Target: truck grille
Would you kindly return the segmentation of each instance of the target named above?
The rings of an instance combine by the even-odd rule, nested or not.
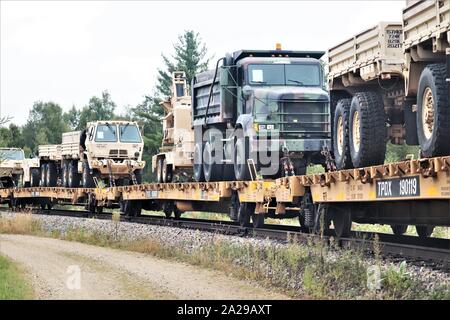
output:
[[[114,158],[127,158],[128,156],[127,150],[123,150],[113,149],[109,151],[109,157]]]
[[[279,114],[280,118],[280,134],[283,136],[293,136],[307,138],[322,138],[330,136],[330,119],[328,103],[322,102],[318,102],[288,101],[284,100],[279,102],[280,107],[281,106]]]

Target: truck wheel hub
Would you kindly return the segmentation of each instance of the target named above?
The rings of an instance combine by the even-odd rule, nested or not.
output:
[[[434,124],[434,101],[433,94],[431,88],[427,87],[425,90],[423,97],[422,106],[422,125],[424,134],[427,139],[431,138],[433,132]]]
[[[341,115],[338,119],[337,130],[337,142],[338,152],[339,154],[343,154],[344,136],[344,130],[343,119]]]
[[[352,127],[353,139],[353,145],[356,152],[358,152],[360,148],[360,126],[359,113],[360,112],[356,111],[353,116],[353,123]]]

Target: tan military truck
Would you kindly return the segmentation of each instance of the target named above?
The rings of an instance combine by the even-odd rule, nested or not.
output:
[[[97,121],[88,123],[86,130],[63,133],[61,145],[39,145],[39,157],[41,164],[41,186],[61,186],[74,188],[82,186],[88,188],[97,186],[100,180],[111,186],[130,184],[138,184],[142,182],[142,173],[145,163],[142,159],[143,147],[143,142],[139,128],[136,122],[124,121]]]
[[[436,0],[434,1],[408,1],[403,13],[403,23],[381,22],[376,26],[362,32],[332,48],[328,52],[329,73],[328,77],[332,103],[333,125],[333,151],[338,169],[375,165],[384,162],[387,141],[397,144],[419,145],[423,156],[430,157],[450,154],[450,108],[449,104],[450,34],[450,0]]]
[[[24,186],[24,187],[37,186],[39,185],[39,159],[26,159],[23,150],[19,148],[0,148],[0,181],[1,187],[6,188]]]
[[[170,182],[175,178],[178,180],[189,180],[192,176],[194,143],[194,137],[191,122],[192,113],[191,104],[191,98],[188,91],[185,74],[184,72],[174,72],[172,75],[172,95],[162,102],[165,114],[162,120],[163,126],[163,138],[162,145],[158,154],[152,157],[152,171],[157,173],[157,182]]]

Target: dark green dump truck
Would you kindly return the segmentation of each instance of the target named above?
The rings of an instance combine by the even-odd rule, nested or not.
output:
[[[194,177],[196,181],[243,180],[254,179],[258,173],[265,178],[275,178],[283,175],[304,174],[308,164],[324,164],[325,158],[320,152],[330,147],[330,120],[329,95],[324,86],[322,66],[319,59],[325,52],[303,51],[269,50],[265,51],[241,50],[218,60],[215,69],[195,75],[192,85],[192,122],[194,130],[195,149],[194,154]]]

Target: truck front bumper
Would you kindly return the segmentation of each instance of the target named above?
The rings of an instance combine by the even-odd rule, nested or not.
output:
[[[320,152],[326,147],[331,151],[331,139],[281,139],[273,139],[269,140],[261,139],[256,139],[252,140],[252,150],[256,151],[269,152],[267,151],[274,152],[281,151],[285,150],[289,152]]]
[[[124,162],[118,162],[111,160],[104,159],[102,160],[93,160],[90,164],[90,168],[99,171],[103,175],[109,175],[111,169],[111,173],[115,176],[128,176],[130,171],[140,170],[145,167],[145,161],[127,160],[122,161]]]

